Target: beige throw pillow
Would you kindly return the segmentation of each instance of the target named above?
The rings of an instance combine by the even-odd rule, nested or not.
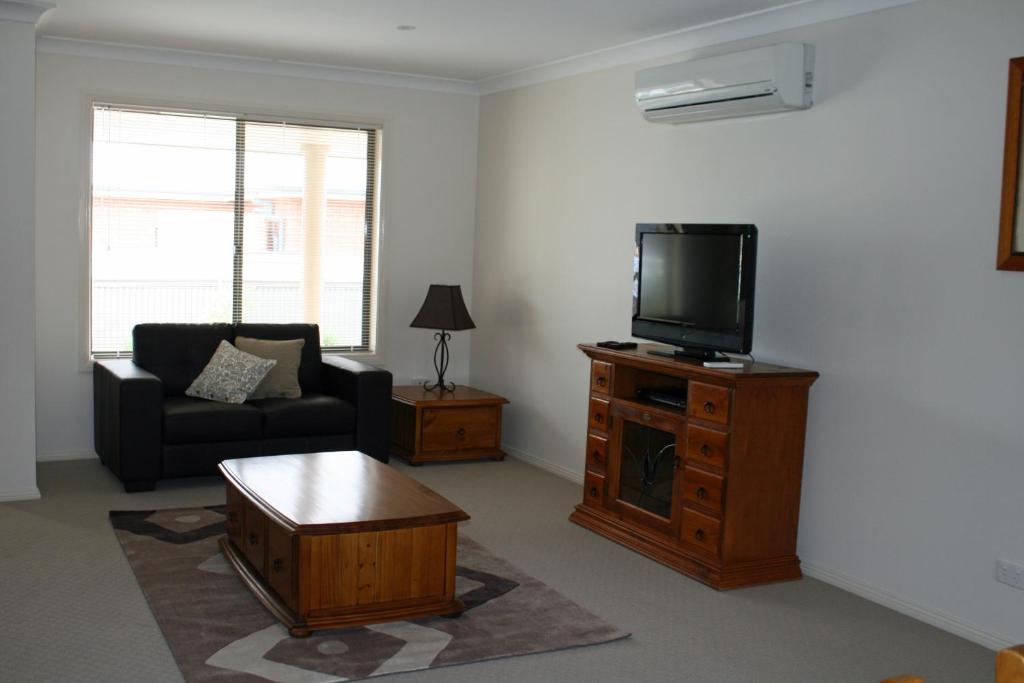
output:
[[[250,395],[248,399],[273,398],[271,397],[300,398],[302,393],[298,378],[298,371],[301,359],[301,353],[305,343],[305,339],[281,340],[269,340],[244,337],[236,337],[235,346],[245,352],[265,359],[277,361],[275,365]]]

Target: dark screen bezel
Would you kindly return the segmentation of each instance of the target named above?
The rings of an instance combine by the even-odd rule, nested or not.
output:
[[[756,226],[749,224],[694,224],[638,223],[635,232],[635,247],[634,280],[636,287],[633,304],[632,325],[632,336],[682,347],[692,347],[737,353],[750,353],[752,346],[757,230]],[[736,334],[692,326],[686,326],[638,318],[639,304],[642,294],[639,287],[643,263],[642,245],[644,234],[670,234],[731,235],[740,237],[741,247],[741,266],[739,276],[740,280],[738,296],[739,329]]]

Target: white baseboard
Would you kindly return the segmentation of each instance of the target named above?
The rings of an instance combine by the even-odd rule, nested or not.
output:
[[[507,454],[517,459],[573,482],[582,485],[583,481],[583,475],[582,468],[577,471],[554,464],[516,448],[503,443],[502,448]]]
[[[801,568],[806,576],[812,577],[940,629],[958,636],[992,650],[999,650],[1015,644],[1003,638],[987,632],[975,626],[948,614],[914,604],[880,589],[871,586],[836,571],[805,562],[801,562]]]
[[[41,499],[41,494],[37,487],[16,490],[0,491],[0,503],[5,502],[23,501]]]
[[[98,457],[94,451],[90,450],[81,450],[59,451],[44,453],[37,453],[36,462],[48,462],[93,459]]]

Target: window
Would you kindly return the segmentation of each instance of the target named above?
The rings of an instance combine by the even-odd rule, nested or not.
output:
[[[320,324],[323,350],[340,352],[373,351],[379,130],[367,127],[326,127],[208,113],[170,112],[96,104],[93,109],[92,182],[90,238],[90,350],[93,357],[130,356],[132,326],[145,322],[307,322]]]

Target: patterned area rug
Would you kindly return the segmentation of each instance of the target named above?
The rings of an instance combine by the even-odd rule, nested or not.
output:
[[[456,592],[468,608],[461,617],[400,621],[336,631],[320,631],[305,639],[294,639],[240,582],[216,544],[225,531],[224,506],[150,511],[111,511],[110,521],[186,681],[228,683],[271,680],[280,683],[329,683],[601,643],[629,636],[496,556],[461,533],[459,537]]]

